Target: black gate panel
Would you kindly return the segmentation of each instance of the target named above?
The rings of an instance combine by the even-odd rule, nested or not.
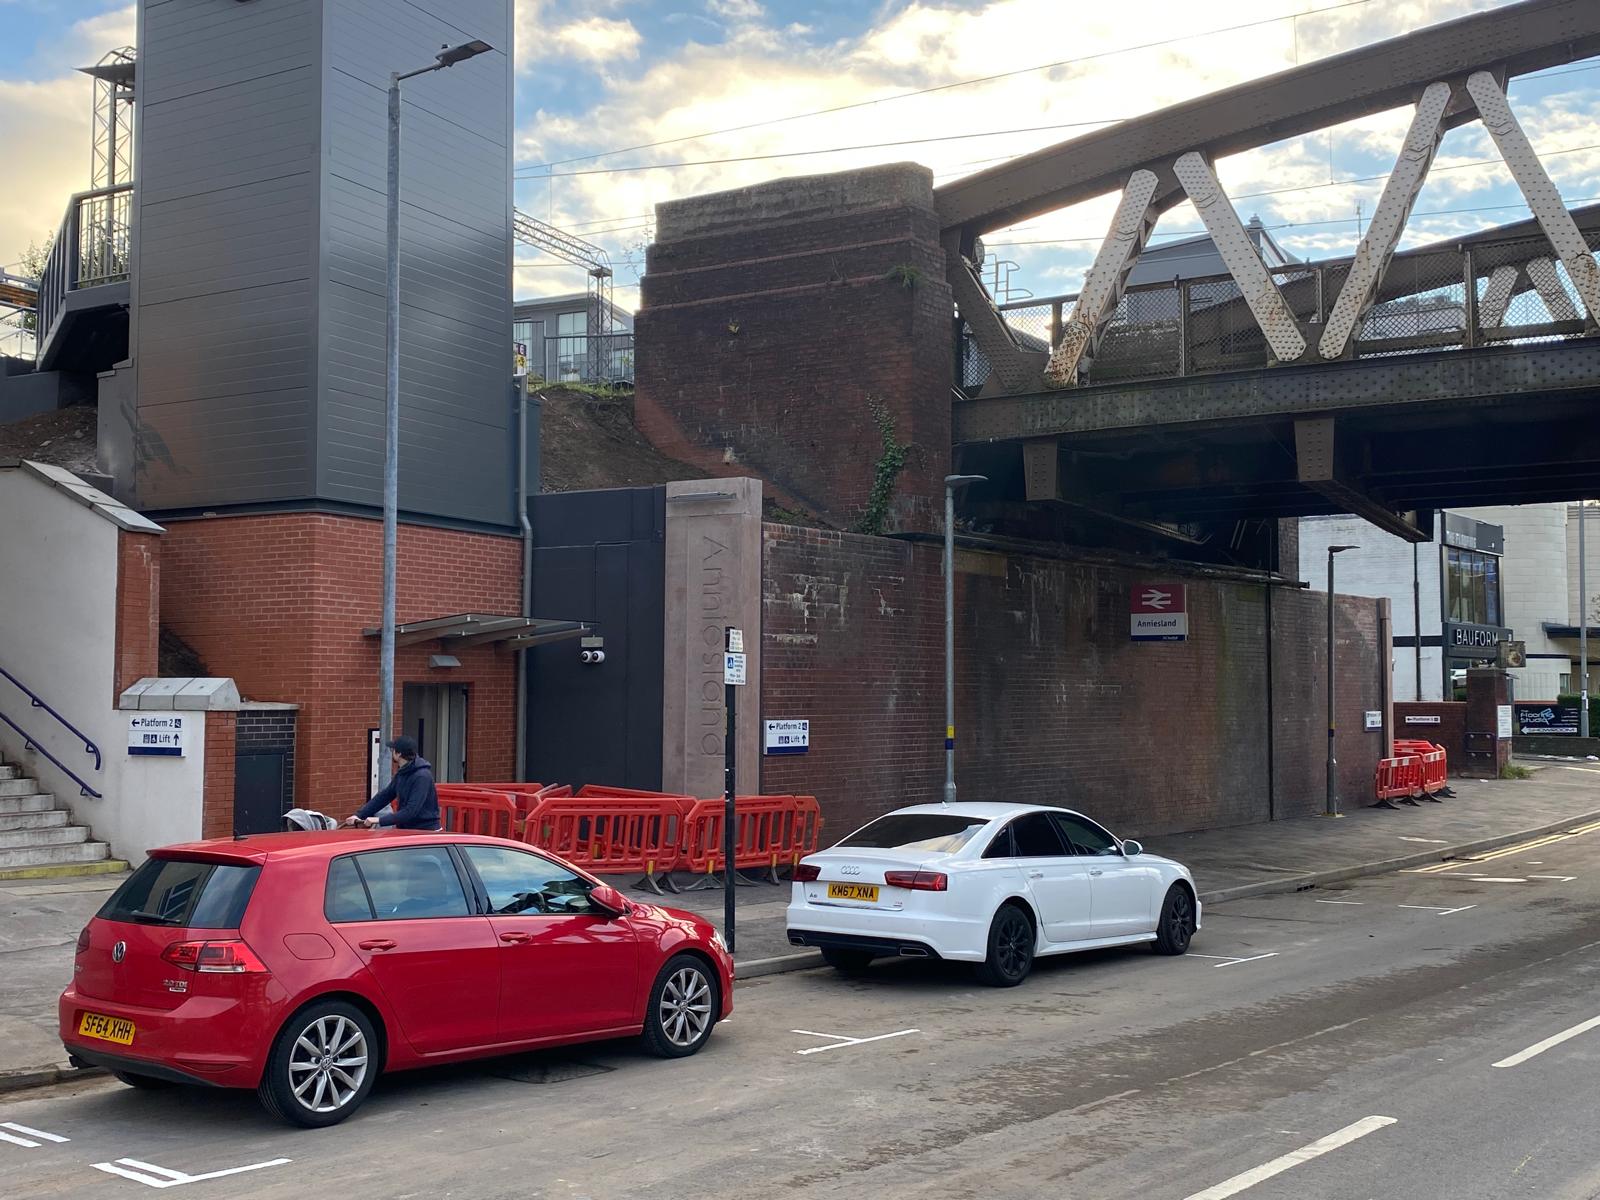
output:
[[[660,788],[662,763],[664,640],[665,488],[656,487],[537,496],[529,502],[535,540],[532,611],[543,617],[589,621],[604,642],[604,663],[583,665],[578,642],[557,643],[528,650],[528,776],[541,782],[606,784],[647,789]]]
[[[282,750],[237,754],[235,760],[234,835],[277,832],[281,830],[286,796],[286,756]]]

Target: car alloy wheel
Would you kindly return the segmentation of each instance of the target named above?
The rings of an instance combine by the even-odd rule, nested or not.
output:
[[[996,948],[998,964],[1002,972],[1009,977],[1015,976],[1024,971],[1031,960],[1031,955],[1033,937],[1031,926],[1021,914],[1013,908],[1002,923]]]
[[[660,1019],[663,1031],[675,1047],[688,1048],[702,1037],[711,1020],[712,1008],[712,995],[710,983],[698,967],[686,966],[670,975],[659,1002]]]
[[[1158,953],[1173,955],[1184,954],[1187,950],[1195,930],[1195,913],[1194,902],[1187,888],[1180,884],[1175,884],[1169,890],[1164,900],[1157,930],[1155,948]]]
[[[1008,903],[999,910],[991,925],[986,959],[975,967],[979,981],[989,986],[1004,987],[1016,986],[1030,973],[1033,962],[1036,938],[1034,927],[1028,915],[1015,904]]]
[[[325,1114],[337,1112],[351,1102],[359,1092],[369,1067],[369,1052],[365,1035],[359,1027],[343,1015],[331,1014],[314,1021],[297,1038],[291,1051],[288,1066],[292,1091],[298,1102],[314,1113]]]
[[[256,1094],[269,1113],[301,1127],[329,1127],[349,1117],[368,1096],[382,1067],[382,1043],[370,1015],[346,1000],[317,1000],[300,1011],[281,1027],[271,1050]]]
[[[675,956],[663,966],[652,988],[644,1019],[643,1040],[646,1049],[659,1057],[678,1058],[696,1053],[710,1037],[720,1010],[718,982],[709,965],[697,955],[685,953]]]

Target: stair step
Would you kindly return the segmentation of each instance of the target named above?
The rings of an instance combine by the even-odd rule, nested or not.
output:
[[[0,764],[0,780],[9,780],[21,777],[21,769],[15,766]]]
[[[85,827],[67,825],[53,828],[0,831],[0,851],[22,848],[39,848],[65,846],[88,841],[89,830]]]
[[[24,813],[35,813],[49,811],[55,808],[55,800],[52,794],[41,793],[10,796],[0,796],[0,815],[6,815]]]
[[[61,864],[87,864],[103,861],[109,858],[110,848],[106,842],[84,841],[73,844],[7,848],[0,848],[0,872]]]
[[[128,870],[128,863],[122,860],[106,859],[99,861],[84,863],[67,863],[15,868],[0,869],[0,882],[9,881],[59,878],[73,878],[89,875],[121,874]]]
[[[39,789],[38,781],[20,776],[10,778],[0,779],[0,798],[11,796],[35,794]]]
[[[52,809],[47,811],[0,814],[0,833],[21,830],[36,830],[61,827],[70,824],[70,812],[59,809]]]

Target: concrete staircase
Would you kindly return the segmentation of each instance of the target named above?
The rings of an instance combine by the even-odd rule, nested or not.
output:
[[[111,858],[109,844],[92,840],[88,827],[72,824],[70,811],[57,806],[54,796],[43,791],[37,781],[24,775],[19,767],[0,764],[0,880],[126,871],[127,863]]]

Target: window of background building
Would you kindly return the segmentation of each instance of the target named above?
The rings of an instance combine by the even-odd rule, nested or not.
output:
[[[1455,622],[1497,626],[1501,624],[1499,560],[1496,556],[1447,546],[1445,567],[1446,583],[1446,619]]]
[[[587,349],[587,311],[560,313],[557,319],[557,375],[559,380],[566,381],[582,379]]]

